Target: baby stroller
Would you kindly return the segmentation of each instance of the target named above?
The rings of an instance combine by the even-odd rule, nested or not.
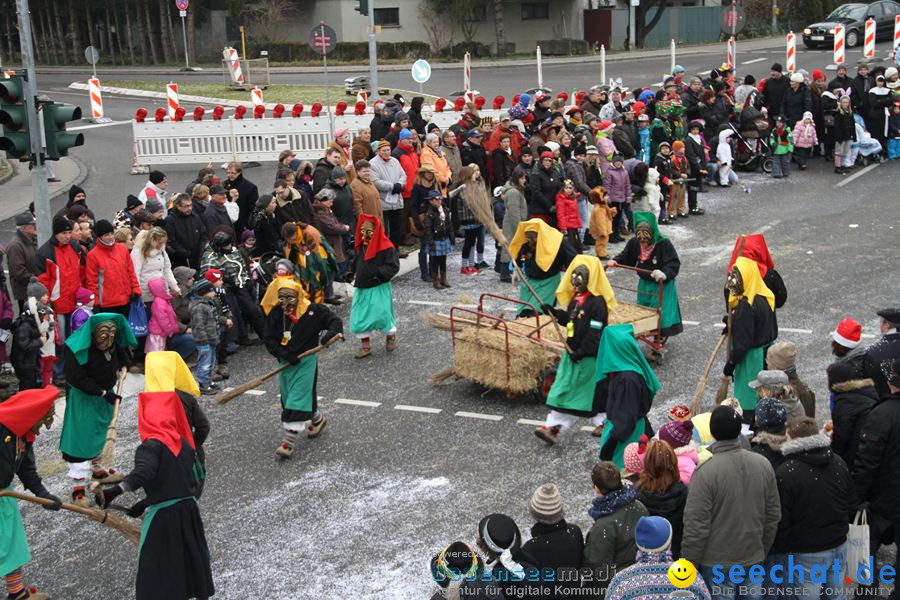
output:
[[[753,171],[760,169],[767,173],[771,173],[773,164],[772,152],[767,140],[769,135],[769,123],[764,114],[752,106],[747,106],[740,112],[739,125],[729,122],[727,126],[731,128],[735,134],[732,139],[735,145],[734,158],[734,166],[736,170]]]

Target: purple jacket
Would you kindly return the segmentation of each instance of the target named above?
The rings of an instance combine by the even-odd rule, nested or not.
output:
[[[92,309],[84,306],[78,306],[73,312],[71,316],[71,329],[72,333],[78,330],[93,314]]]
[[[606,174],[606,177],[603,183],[609,195],[609,201],[619,203],[630,203],[632,198],[631,191],[631,182],[627,171],[624,167],[620,168],[610,167]]]

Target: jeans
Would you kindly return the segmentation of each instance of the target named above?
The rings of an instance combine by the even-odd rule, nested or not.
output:
[[[578,207],[579,215],[583,226],[579,229],[580,238],[583,240],[586,232],[588,228],[592,207],[587,197],[581,197],[578,202]]]
[[[755,584],[746,580],[740,584],[731,583],[728,579],[728,571],[731,566],[726,566],[722,569],[725,575],[725,580],[720,583],[713,583],[713,573],[711,567],[700,565],[700,571],[710,591],[712,600],[764,600],[763,587],[764,583]],[[748,569],[744,569],[746,574]]]
[[[766,581],[766,587],[772,590],[780,589],[793,590],[793,594],[769,595],[774,598],[793,598],[797,600],[843,600],[846,589],[853,589],[843,582],[847,574],[847,542],[833,549],[819,552],[772,555],[767,560],[767,573],[770,562],[784,566],[784,571],[778,575],[783,577],[782,584]],[[824,571],[817,569],[815,575],[819,579],[826,578],[824,584],[812,581],[812,567],[827,567]],[[839,574],[835,575],[832,566],[836,560],[842,566]],[[801,567],[803,583],[799,581],[797,566]],[[791,564],[794,568],[788,569]]]
[[[385,210],[383,211],[384,227],[386,234],[399,252],[404,235],[403,218],[403,209]]]
[[[216,365],[216,357],[214,349],[210,344],[206,344],[197,346],[197,364],[195,373],[197,381],[199,385],[205,386],[210,384],[210,378],[212,371]]]
[[[63,346],[65,341],[71,334],[71,314],[58,314],[56,317],[61,339],[57,339],[57,353],[56,351],[57,360],[53,369],[53,379],[64,378],[64,358],[65,354]],[[52,382],[44,382],[44,385],[52,384]]]

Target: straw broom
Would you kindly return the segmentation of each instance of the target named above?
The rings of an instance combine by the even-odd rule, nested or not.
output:
[[[63,502],[60,508],[80,514],[92,520],[111,528],[124,537],[136,547],[140,544],[141,526],[127,521],[98,508],[86,508],[71,503]],[[51,500],[10,490],[0,490],[0,495],[45,506],[53,504]]]
[[[263,383],[291,366],[291,363],[285,363],[270,372],[255,378],[229,391],[222,393],[215,397],[215,403],[222,405],[247,392],[248,391],[257,387]],[[318,353],[327,348],[337,341],[344,338],[339,334],[330,339],[323,345],[319,345],[298,355],[297,359],[300,360],[304,358]]]
[[[720,382],[716,395],[715,402],[719,404],[728,398],[730,385],[732,377],[723,375]],[[733,311],[729,309],[727,320],[727,325],[728,331],[727,336],[721,336],[723,339],[727,337],[726,356],[726,363],[731,361],[731,343],[733,320]]]
[[[722,346],[727,336],[721,334],[706,365],[704,372],[697,384],[694,396],[691,403],[690,408],[691,414],[695,415],[699,414],[701,407],[701,399],[707,383],[709,374],[716,357]]]
[[[115,446],[117,439],[117,423],[121,399],[117,399],[114,406],[114,411],[107,432],[106,440],[100,456],[100,464],[108,466],[113,462],[114,458]],[[124,382],[127,377],[127,369],[122,369],[119,376],[116,389],[116,395],[120,397],[124,384]]]

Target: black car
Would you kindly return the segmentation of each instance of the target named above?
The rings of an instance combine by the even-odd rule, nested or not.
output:
[[[865,23],[870,17],[876,21],[876,40],[889,39],[893,37],[895,15],[900,14],[900,4],[891,0],[881,0],[868,4],[858,3],[844,4],[838,7],[821,22],[810,25],[803,30],[803,42],[807,48],[824,47],[832,48],[834,41],[834,29],[836,25],[843,25],[845,29],[845,44],[848,49],[863,43]]]

